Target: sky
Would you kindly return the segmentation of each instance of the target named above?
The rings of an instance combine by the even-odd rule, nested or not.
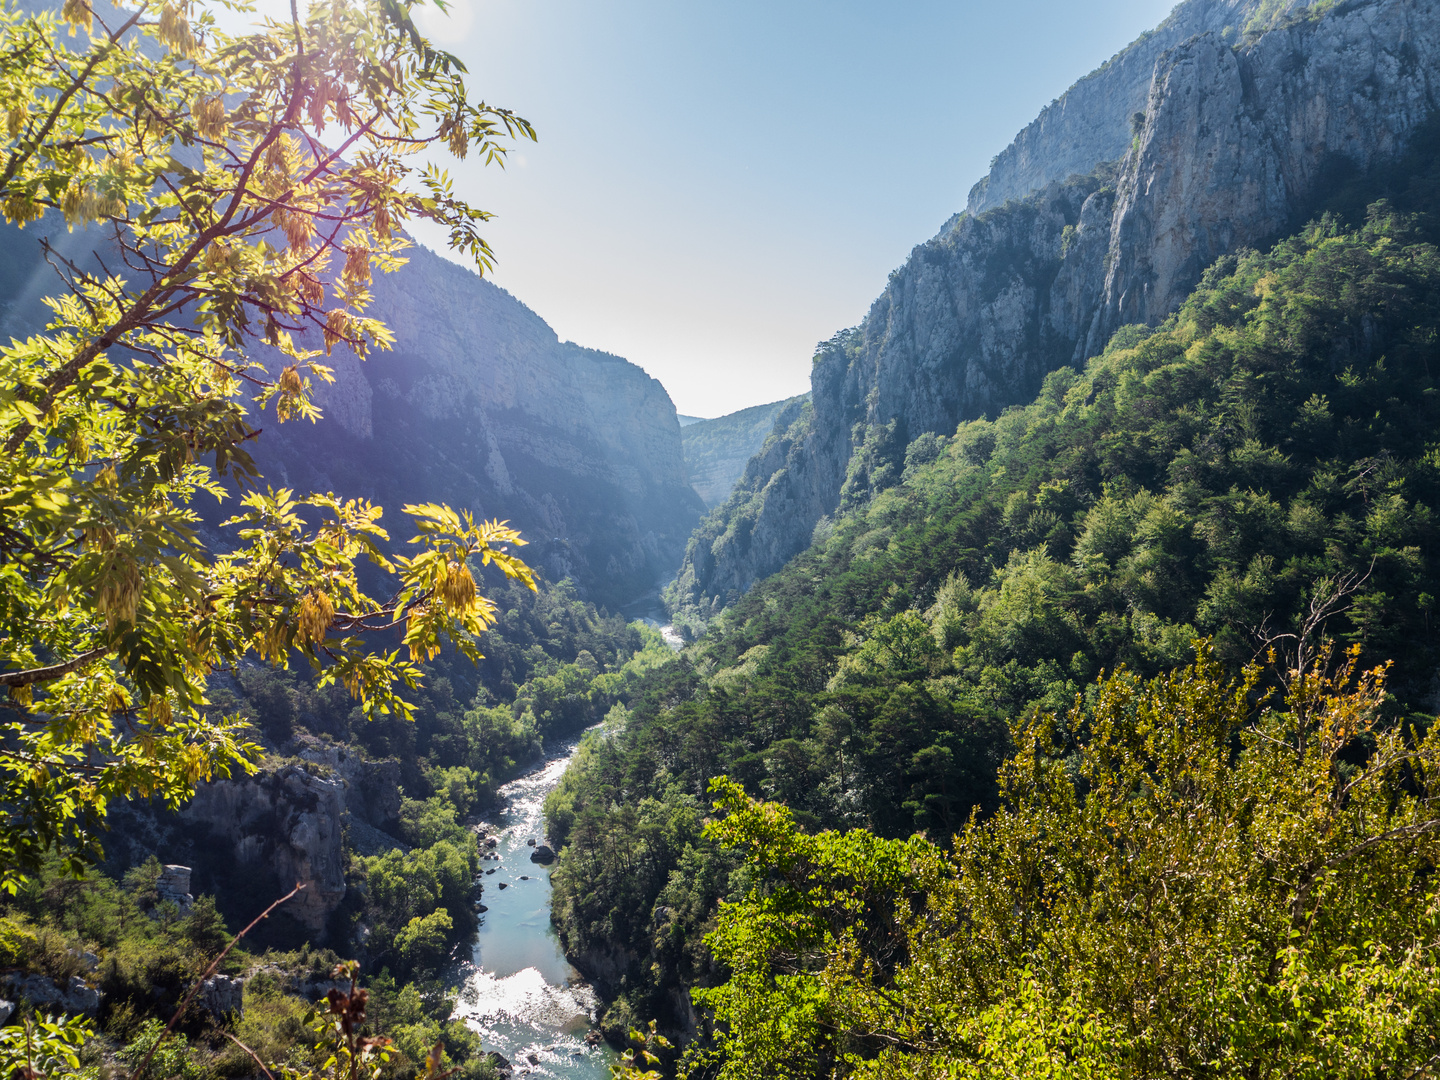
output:
[[[485,232],[499,259],[491,278],[547,320],[561,338],[624,356],[664,383],[681,414],[711,417],[806,391],[815,344],[858,322],[915,245],[934,236],[998,153],[1040,109],[1167,14],[1174,0],[645,0],[454,0],[451,16],[425,10],[421,28],[467,64],[472,95],[512,109],[535,124],[540,140],[518,146],[505,170],[469,162],[450,168],[460,194],[496,215]],[[439,250],[444,237],[419,227],[418,239]]]

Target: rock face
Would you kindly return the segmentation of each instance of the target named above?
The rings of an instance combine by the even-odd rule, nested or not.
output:
[[[182,913],[188,912],[193,905],[194,899],[190,891],[191,867],[168,863],[163,869],[155,887],[159,900],[174,903]]]
[[[783,416],[728,501],[696,530],[670,602],[708,616],[808,545],[817,522],[900,480],[907,448],[920,434],[953,432],[956,424],[1032,398],[1048,372],[1099,353],[1115,329],[1127,323],[1158,323],[1171,313],[1217,256],[1265,242],[1302,223],[1337,171],[1370,169],[1394,156],[1430,114],[1440,73],[1440,0],[1354,0],[1310,7],[1191,1],[1170,20],[1235,18],[1239,31],[1210,29],[1156,53],[1148,36],[1096,74],[1066,110],[1094,98],[1099,119],[1092,138],[1077,114],[1043,117],[1012,145],[1012,162],[1038,160],[1044,146],[1056,147],[1054,168],[998,164],[992,176],[1013,192],[1044,178],[1043,189],[984,212],[959,214],[932,240],[916,248],[858,327],[821,344],[813,365],[811,404],[797,416]],[[1154,52],[1142,113],[1118,162],[1103,119],[1128,109],[1129,72]],[[1100,92],[1112,82],[1116,101]]]
[[[36,1008],[46,1011],[57,1008],[68,1013],[94,1016],[98,1012],[101,1002],[101,993],[77,976],[70,976],[63,987],[44,975],[7,975],[4,980],[10,991],[19,999],[27,1001]]]
[[[803,396],[752,407],[712,419],[695,419],[683,425],[681,434],[690,485],[710,509],[724,502],[744,473],[749,460],[763,445],[774,427],[778,415],[787,408],[798,408]]]
[[[184,910],[193,903],[192,892],[213,895],[229,920],[247,922],[298,883],[307,886],[287,903],[257,931],[292,918],[312,941],[324,936],[329,916],[346,896],[344,830],[350,828],[353,848],[363,855],[406,847],[384,830],[395,826],[400,808],[400,770],[395,759],[369,760],[350,748],[330,745],[315,739],[299,739],[294,747],[300,760],[263,768],[256,775],[199,784],[195,797],[176,814],[155,803],[133,800],[113,808],[107,848],[113,874],[150,858],[183,859],[188,865],[166,864],[155,886],[159,899],[173,901]]]
[[[1188,0],[1177,5],[1169,17],[1074,85],[1046,108],[993,160],[990,172],[971,189],[965,210],[972,216],[1024,197],[1072,175],[1089,173],[1096,162],[1121,159],[1132,143],[1134,113],[1145,111],[1156,60],[1166,51],[1198,34],[1215,33],[1224,43],[1235,44],[1264,31],[1313,4],[1316,0],[1284,0],[1279,4],[1245,0]]]
[[[214,838],[230,845],[237,863],[264,868],[275,876],[284,892],[297,883],[306,887],[286,904],[283,911],[313,931],[323,931],[328,916],[342,901],[346,890],[341,825],[346,810],[345,783],[340,777],[291,765],[241,780],[225,780],[200,785],[180,816],[188,823],[207,826]]]
[[[243,1015],[243,996],[244,980],[218,973],[201,984],[200,999],[202,1006],[216,1018],[220,1019],[232,1014],[238,1018]]]
[[[487,518],[511,519],[530,543],[522,555],[554,580],[571,575],[588,597],[613,608],[631,607],[671,574],[704,507],[688,484],[676,411],[661,383],[622,358],[561,341],[544,321],[507,292],[426,250],[416,247],[400,272],[376,276],[374,311],[397,337],[394,352],[374,352],[363,364],[339,347],[331,360],[337,380],[316,395],[327,417],[319,423],[270,424],[258,446],[269,483],[363,496],[385,505],[392,530],[402,531],[400,504],[440,500]]]
[[[615,609],[634,609],[670,577],[705,506],[688,484],[676,411],[662,384],[622,358],[561,341],[541,318],[500,287],[418,246],[402,269],[375,277],[372,313],[385,321],[396,335],[394,351],[374,353],[363,363],[341,345],[327,361],[337,380],[315,391],[325,417],[319,422],[276,423],[273,411],[255,422],[264,432],[252,447],[268,485],[366,498],[386,508],[385,523],[399,544],[410,535],[400,507],[408,503],[443,502],[481,517],[511,520],[529,543],[522,555],[554,581],[573,576],[583,596]],[[48,235],[65,255],[84,264],[104,241],[83,229],[74,233],[42,221],[23,231],[0,223],[0,333],[22,337],[44,325],[55,276],[39,256],[38,237]],[[251,354],[278,373],[274,352],[257,345]]]

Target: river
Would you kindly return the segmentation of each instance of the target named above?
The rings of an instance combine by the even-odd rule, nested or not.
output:
[[[537,770],[500,788],[501,809],[488,820],[497,831],[496,860],[482,861],[483,901],[488,910],[482,914],[470,961],[460,972],[463,981],[454,1014],[482,1036],[485,1051],[497,1051],[512,1063],[515,1077],[526,1075],[583,1080],[608,1080],[615,1055],[605,1044],[587,1045],[598,1001],[563,954],[550,921],[550,867],[531,862],[529,840],[544,842],[543,802],[547,794],[557,784],[578,747],[578,740],[564,744]]]

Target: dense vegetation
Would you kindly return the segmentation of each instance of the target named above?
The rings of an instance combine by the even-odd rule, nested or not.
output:
[[[486,655],[477,669],[461,656],[443,654],[430,663],[425,683],[413,693],[414,720],[396,717],[367,721],[343,694],[319,689],[301,674],[256,666],[239,673],[239,692],[224,697],[224,706],[253,721],[281,757],[309,736],[344,745],[374,760],[394,759],[400,775],[399,814],[392,822],[377,822],[410,849],[359,859],[352,870],[365,901],[347,908],[341,929],[370,928],[366,947],[377,962],[403,976],[432,972],[454,944],[473,932],[475,917],[467,900],[477,869],[474,835],[463,823],[493,806],[496,789],[540,760],[546,748],[603,720],[649,670],[674,655],[656,630],[609,614],[578,598],[569,581],[534,591],[514,586],[496,588],[497,624],[482,640]],[[416,919],[428,919],[428,933],[406,929]],[[467,702],[460,693],[473,686]]]
[[[247,976],[243,1013],[212,1017],[198,997],[176,1015],[191,988],[232,937],[211,896],[201,896],[187,913],[154,891],[161,867],[154,860],[130,870],[120,882],[95,871],[78,881],[57,862],[26,882],[13,898],[0,899],[0,968],[44,976],[61,985],[78,978],[102,992],[100,1010],[91,1022],[98,1035],[79,1047],[78,1074],[94,1080],[114,1074],[117,1059],[133,1070],[156,1042],[164,1023],[175,1016],[177,1036],[167,1043],[145,1075],[200,1080],[254,1075],[254,1060],[227,1035],[237,1038],[271,1066],[307,1071],[322,1063],[315,1050],[323,1035],[307,1017],[315,1008],[300,995],[306,984],[328,984],[339,959],[334,951],[307,946],[293,951],[250,952],[242,945],[228,953],[219,971],[222,975]],[[481,1051],[479,1039],[461,1022],[449,1022],[450,1001],[410,984],[399,986],[387,975],[371,981],[370,1020],[396,1041],[393,1055],[383,1070],[386,1077],[414,1076],[437,1041],[444,1044],[448,1064],[467,1080],[486,1080],[496,1075]],[[0,1055],[0,1066],[9,1069],[15,1062]]]
[[[454,1000],[444,981],[458,945],[472,936],[477,923],[475,883],[480,863],[473,818],[490,806],[496,787],[534,765],[546,747],[600,721],[649,670],[673,656],[656,631],[610,615],[576,598],[573,586],[542,583],[538,593],[516,586],[495,588],[496,624],[481,640],[486,656],[479,667],[447,652],[429,662],[425,683],[410,694],[414,720],[394,717],[368,721],[343,689],[319,686],[307,673],[253,665],[218,683],[211,700],[242,723],[242,733],[268,747],[261,771],[293,763],[299,750],[336,744],[376,761],[394,760],[399,772],[399,813],[378,834],[390,849],[369,856],[348,849],[347,898],[331,920],[326,949],[308,943],[312,935],[278,912],[249,935],[219,971],[246,978],[244,1014],[216,1018],[194,1003],[177,1019],[182,1038],[166,1045],[165,1074],[199,1080],[252,1074],[254,1062],[226,1037],[234,1035],[273,1066],[312,1067],[317,1033],[307,1022],[306,986],[326,986],[342,955],[361,958],[372,1027],[396,1041],[385,1076],[413,1076],[437,1041],[444,1042],[446,1064],[472,1080],[492,1074],[476,1037],[463,1023],[448,1021]],[[74,976],[103,993],[96,1025],[101,1035],[82,1052],[82,1068],[101,1070],[113,1055],[142,1057],[200,974],[237,930],[284,890],[261,865],[237,862],[227,848],[196,862],[195,889],[207,891],[187,914],[156,895],[157,860],[127,866],[117,857],[77,881],[55,862],[0,904],[0,974],[42,975],[62,986]],[[93,970],[81,959],[88,952],[99,958]],[[188,827],[161,814],[171,829]]]
[[[483,657],[477,665],[453,651],[444,651],[425,665],[426,680],[407,696],[414,708],[413,719],[394,715],[368,720],[339,687],[317,687],[307,673],[256,665],[241,669],[231,690],[215,695],[219,706],[245,717],[272,748],[284,746],[300,731],[340,743],[353,743],[373,758],[397,757],[407,790],[428,796],[436,786],[425,779],[432,768],[462,768],[470,770],[468,803],[489,803],[495,787],[518,774],[516,770],[538,759],[546,741],[571,735],[603,718],[618,699],[628,677],[620,672],[633,657],[647,649],[651,658],[669,657],[657,632],[609,614],[576,597],[573,585],[567,581],[535,591],[497,583],[489,592],[496,605],[495,626],[482,637]]]
[[[1096,676],[1121,667],[1151,675],[1190,661],[1196,636],[1211,636],[1216,657],[1233,671],[1317,611],[1338,641],[1360,647],[1363,664],[1396,661],[1383,711],[1391,721],[1434,707],[1440,569],[1434,508],[1440,504],[1440,389],[1433,351],[1440,325],[1440,262],[1430,220],[1378,202],[1352,227],[1330,214],[1268,251],[1221,259],[1177,314],[1159,328],[1124,327],[1085,369],[1054,372],[1033,404],[961,426],[952,437],[922,436],[907,448],[900,482],[821,532],[812,548],[736,603],[701,642],[645,683],[624,730],[591,743],[549,805],[554,832],[568,844],[556,875],[556,919],[571,949],[619,958],[614,1022],[656,1015],[678,1024],[672,988],[720,977],[701,939],[721,898],[744,890],[750,871],[701,832],[705,785],[723,772],[753,793],[783,802],[804,827],[864,828],[885,839],[921,833],[943,848],[979,807],[982,817],[1002,805],[995,770],[1011,748],[1010,721],[1096,695]],[[1408,204],[1434,205],[1423,189]]]
[[[718,1049],[691,1055],[700,1072],[724,1078],[895,1077],[1283,1077],[1310,1078],[1433,1077],[1440,1047],[1440,946],[1434,934],[1440,901],[1433,874],[1440,843],[1436,782],[1440,735],[1385,721],[1383,671],[1355,672],[1352,653],[1332,674],[1312,665],[1271,670],[1284,689],[1266,693],[1258,665],[1232,681],[1207,648],[1189,665],[1147,684],[1127,670],[1105,680],[1088,703],[1014,724],[1016,752],[1002,771],[1003,808],[955,837],[953,854],[921,837],[889,841],[864,830],[805,836],[781,805],[753,803],[728,780],[715,783],[725,817],[708,830],[716,839],[746,848],[751,886],[741,902],[725,907],[709,942],[731,977],[701,999],[715,1011]]]

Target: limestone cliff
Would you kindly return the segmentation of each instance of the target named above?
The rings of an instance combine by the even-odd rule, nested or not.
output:
[[[682,418],[682,442],[690,485],[710,509],[727,500],[738,480],[744,475],[749,460],[763,445],[774,427],[778,415],[784,410],[799,405],[800,397],[747,408],[712,419]]]
[[[298,883],[305,888],[285,905],[284,911],[312,931],[323,931],[329,916],[344,898],[346,887],[342,827],[346,806],[346,784],[340,776],[291,764],[274,771],[265,771],[252,778],[201,784],[181,815],[186,824],[206,826],[212,842],[226,845],[234,862],[274,878],[280,895]]]
[[[993,160],[989,174],[971,188],[966,209],[972,216],[1030,194],[1075,173],[1088,173],[1096,162],[1120,159],[1133,141],[1133,115],[1145,110],[1155,63],[1164,52],[1198,34],[1213,32],[1230,44],[1258,35],[1317,0],[1188,0],[1177,5],[1169,17],[1074,85],[1046,108]]]
[[[644,605],[677,564],[705,506],[688,484],[676,411],[661,383],[622,358],[561,341],[545,321],[501,288],[423,248],[413,248],[406,267],[375,279],[373,312],[389,324],[397,340],[392,352],[375,352],[363,363],[340,346],[329,360],[337,381],[316,393],[325,415],[319,423],[275,423],[273,412],[256,423],[264,431],[253,447],[267,484],[367,497],[385,507],[388,527],[403,535],[400,507],[404,503],[443,502],[486,518],[510,519],[531,544],[522,554],[553,580],[573,576],[585,597],[620,610]],[[43,297],[54,288],[54,274],[39,258],[38,237],[47,234],[69,255],[83,261],[98,241],[86,232],[69,233],[41,222],[24,231],[0,223],[0,333],[28,334],[44,319]],[[276,355],[258,346],[253,354],[266,364]]]
[[[346,896],[344,829],[385,838],[387,847],[403,845],[379,830],[394,826],[400,809],[399,764],[393,759],[370,761],[349,748],[306,739],[297,743],[298,758],[269,760],[255,775],[202,783],[178,814],[144,801],[131,801],[112,811],[107,856],[116,870],[137,864],[151,854],[194,868],[189,892],[215,894],[223,913],[244,921],[298,884],[306,886],[280,910],[282,915],[300,925],[306,938],[323,937],[330,917]],[[352,834],[352,848],[363,847]]]
[[[662,385],[625,359],[560,341],[545,321],[501,288],[419,247],[402,270],[376,279],[374,312],[391,327],[397,340],[393,352],[375,352],[363,363],[336,350],[337,381],[317,395],[327,417],[318,425],[292,423],[268,428],[258,447],[269,482],[370,497],[397,515],[401,502],[444,501],[482,516],[511,519],[532,544],[522,554],[554,580],[572,575],[589,598],[618,609],[642,602],[673,569],[704,506],[688,485],[676,411]]]
[[[1208,30],[1155,53],[1141,110],[1119,161],[1104,161],[1114,144],[1096,137],[1083,176],[1077,171],[1079,136],[1057,155],[1058,166],[1023,173],[1047,181],[1041,190],[983,212],[958,214],[896,272],[861,324],[821,345],[814,360],[810,412],[787,420],[751,463],[733,497],[696,530],[671,599],[672,607],[705,616],[808,545],[817,521],[899,481],[907,445],[924,432],[950,433],[958,423],[1032,398],[1047,372],[1098,353],[1115,329],[1128,322],[1158,323],[1175,308],[1211,261],[1242,246],[1262,244],[1302,222],[1325,193],[1329,177],[1375,167],[1393,157],[1432,112],[1440,69],[1440,0],[1360,0],[1305,6],[1191,0],[1170,19],[1229,10],[1240,31]],[[1149,36],[1091,78],[1101,88],[1106,71],[1125,72],[1152,53]],[[1033,157],[1045,143],[1034,124],[1021,137]],[[1127,82],[1116,74],[1115,95],[1128,109]],[[1031,182],[996,166],[1011,188]],[[1070,132],[1083,130],[1077,115],[1064,120]],[[1124,111],[1106,98],[1101,113]]]

